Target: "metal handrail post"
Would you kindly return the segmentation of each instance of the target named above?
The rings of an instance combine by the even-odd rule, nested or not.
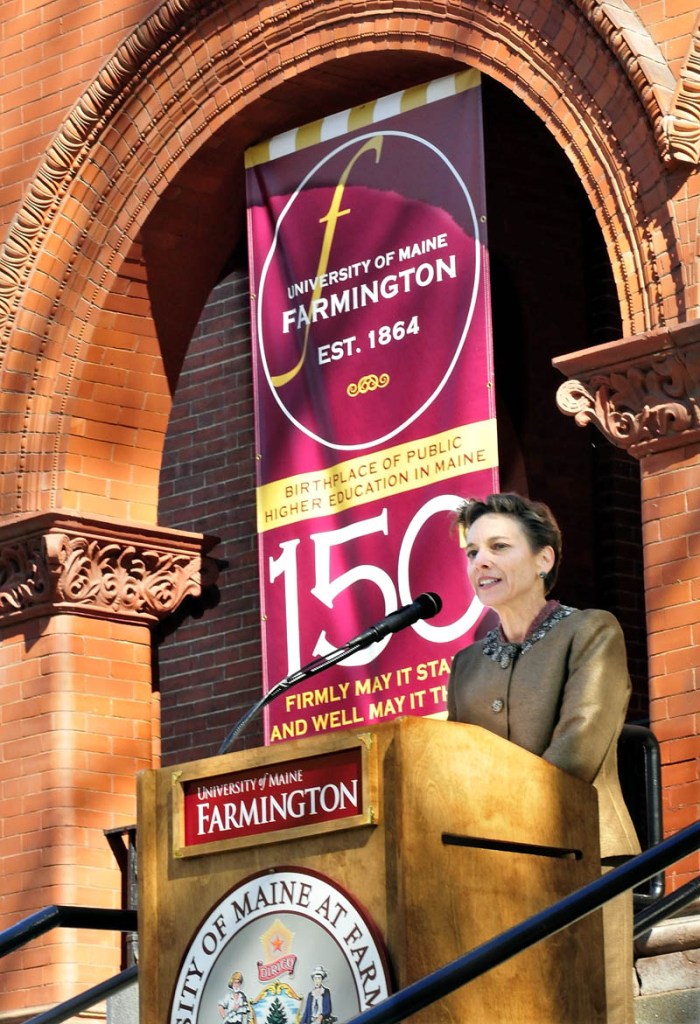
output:
[[[700,893],[700,877],[696,877],[661,900],[635,914],[634,921],[634,937],[638,938],[653,927],[657,923],[674,914],[694,900]]]

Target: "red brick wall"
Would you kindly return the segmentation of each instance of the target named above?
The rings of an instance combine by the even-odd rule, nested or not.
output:
[[[65,440],[65,486],[57,496],[57,502],[63,509],[88,515],[102,513],[109,502],[111,514],[132,522],[151,523],[157,518],[152,496],[158,480],[161,456],[161,433],[167,425],[171,402],[155,325],[152,319],[147,279],[140,245],[135,243],[124,263],[122,271],[104,305],[92,322],[92,343],[78,348],[83,365],[79,377],[66,383],[62,415],[77,419],[81,427]]]
[[[629,0],[629,7],[637,13],[673,69],[676,75],[680,73],[683,63],[687,56],[688,40],[698,19],[698,7],[695,0],[669,0],[660,6],[657,0]]]
[[[0,744],[3,762],[0,777],[0,860],[2,864],[2,897],[0,928],[8,927],[44,907],[63,904],[91,907],[119,907],[120,874],[103,831],[133,824],[137,772],[158,762],[153,727],[154,710],[150,674],[150,635],[145,626],[112,624],[101,619],[55,615],[49,620],[36,618],[2,630],[0,648],[3,704],[0,719]],[[115,973],[120,945],[118,934],[56,929],[2,960],[1,1014],[25,1005],[26,994],[35,989],[48,1007],[75,993],[78,977],[83,990]]]
[[[156,7],[154,0],[131,0],[117,4],[103,0],[87,0],[78,4],[67,4],[61,0],[39,0],[31,3],[20,0],[7,0],[3,5],[0,33],[0,56],[2,75],[2,101],[0,123],[0,148],[3,170],[0,180],[0,226],[8,224],[47,147],[71,106],[76,102],[88,83],[133,27]]]
[[[646,557],[645,578],[648,614],[649,669],[652,697],[650,707],[653,729],[661,744],[662,762],[664,826],[669,835],[697,821],[700,801],[700,669],[698,655],[700,640],[700,617],[697,610],[700,597],[700,457],[694,449],[681,450],[652,456],[643,459],[642,505]],[[696,854],[673,866],[668,873],[672,889],[700,873],[700,854]]]

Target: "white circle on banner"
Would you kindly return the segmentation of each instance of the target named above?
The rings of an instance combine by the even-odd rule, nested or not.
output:
[[[436,146],[426,139],[408,132],[380,130],[355,137],[343,143],[325,156],[310,170],[288,200],[275,224],[273,238],[263,263],[258,290],[256,314],[256,327],[261,366],[272,395],[285,417],[299,430],[311,439],[329,448],[346,451],[359,450],[387,442],[419,418],[437,399],[450,379],[466,342],[478,298],[481,273],[481,239],[478,219],[470,193],[465,181],[448,157]],[[456,343],[447,352],[445,365],[428,395],[421,395],[416,407],[401,411],[398,422],[379,436],[366,438],[358,442],[344,443],[330,436],[325,436],[302,421],[300,411],[292,409],[273,381],[266,351],[266,330],[263,322],[265,314],[266,285],[277,253],[280,236],[285,220],[308,184],[322,167],[344,150],[379,136],[409,140],[430,151],[443,166],[463,197],[466,209],[470,236],[473,240],[473,280],[464,280],[465,308],[462,322],[455,325]],[[280,333],[276,331],[271,343],[271,351]]]

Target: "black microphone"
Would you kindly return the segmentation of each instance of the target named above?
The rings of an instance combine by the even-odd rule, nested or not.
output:
[[[430,618],[442,609],[442,600],[436,593],[423,593],[411,603],[389,614],[357,637],[326,655],[316,659],[279,682],[266,693],[243,717],[227,736],[219,749],[218,754],[222,754],[228,751],[237,737],[254,715],[283,692],[302,681],[339,662],[358,651],[383,638],[390,633],[394,633],[422,619]]]
[[[361,649],[384,638],[387,634],[399,631],[411,625],[420,619],[427,619],[437,614],[442,609],[442,599],[435,593],[430,592],[421,594],[411,603],[391,613],[369,628],[353,640],[347,645]]]

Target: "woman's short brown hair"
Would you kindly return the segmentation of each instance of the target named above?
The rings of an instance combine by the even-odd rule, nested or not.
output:
[[[555,560],[552,568],[545,578],[545,593],[549,593],[555,585],[562,556],[562,541],[560,529],[553,514],[545,503],[533,501],[514,493],[494,493],[483,499],[467,499],[456,509],[456,520],[466,536],[468,529],[484,514],[499,514],[512,516],[519,522],[525,533],[533,553],[537,553],[547,546],[551,546],[555,554]]]

